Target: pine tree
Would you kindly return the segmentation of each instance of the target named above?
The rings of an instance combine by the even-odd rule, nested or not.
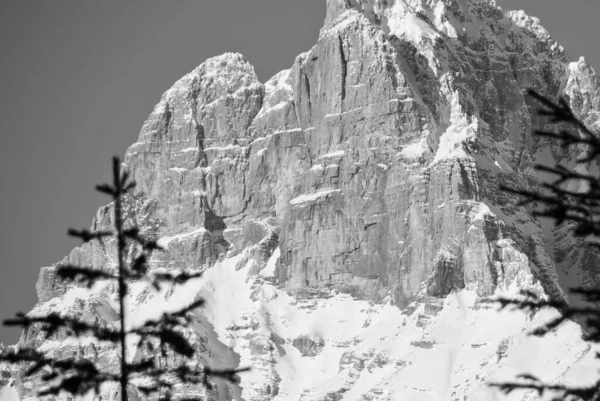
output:
[[[559,128],[558,132],[540,130],[534,131],[535,135],[558,141],[563,149],[574,148],[580,151],[582,155],[575,162],[580,166],[588,167],[584,169],[558,164],[553,166],[541,165],[535,166],[536,170],[556,176],[555,181],[543,182],[541,190],[528,190],[503,187],[504,190],[522,196],[522,201],[518,204],[533,206],[533,216],[551,218],[556,225],[567,224],[574,236],[582,238],[584,245],[600,251],[600,174],[594,172],[594,164],[600,161],[600,140],[597,133],[592,132],[573,112],[564,98],[560,98],[558,102],[554,102],[532,90],[527,93],[542,104],[537,112]],[[544,336],[567,320],[575,320],[581,322],[584,328],[584,340],[596,343],[600,343],[600,288],[572,288],[569,292],[581,296],[583,301],[581,305],[572,305],[563,300],[544,299],[529,291],[522,291],[519,299],[502,297],[491,300],[499,303],[501,308],[510,308],[533,312],[552,307],[559,312],[559,316],[536,328],[530,335]],[[514,382],[491,383],[506,393],[519,389],[535,390],[541,395],[546,392],[552,392],[556,399],[600,400],[600,378],[593,385],[583,386],[544,383],[531,372],[520,376]],[[573,183],[580,184],[574,191]],[[595,355],[600,359],[600,354]]]
[[[192,279],[200,277],[201,273],[183,270],[176,272],[153,272],[149,267],[148,262],[152,253],[163,251],[156,241],[144,239],[136,225],[126,227],[124,223],[123,198],[136,186],[126,171],[121,172],[119,159],[115,157],[112,162],[113,183],[98,185],[96,189],[112,198],[114,210],[114,230],[82,231],[70,229],[67,234],[81,239],[85,243],[111,237],[116,239],[118,265],[116,271],[64,264],[57,267],[57,274],[61,279],[92,287],[97,281],[110,280],[118,284],[119,316],[120,324],[115,328],[87,322],[81,317],[68,316],[57,312],[41,315],[18,313],[15,318],[3,321],[5,326],[19,326],[26,330],[40,330],[48,340],[61,331],[70,336],[92,336],[99,341],[112,343],[119,352],[120,369],[116,372],[106,370],[82,356],[64,358],[52,357],[34,347],[22,347],[2,351],[0,360],[21,366],[26,378],[39,373],[45,385],[37,391],[38,396],[56,395],[62,392],[78,395],[84,395],[91,391],[99,393],[103,383],[115,382],[120,385],[121,401],[127,401],[129,388],[135,388],[145,395],[158,394],[159,399],[167,400],[172,399],[174,390],[183,384],[200,385],[211,388],[210,377],[218,377],[236,383],[239,379],[237,374],[248,369],[215,370],[194,365],[191,360],[196,351],[185,337],[185,330],[192,321],[192,311],[202,306],[204,301],[200,299],[175,312],[165,312],[158,320],[150,320],[139,326],[128,329],[124,302],[130,283],[145,280],[158,291],[165,284],[183,284]],[[143,348],[147,356],[136,362],[128,362],[126,337],[133,335],[140,339],[136,346]],[[183,357],[185,362],[176,367],[157,366],[155,354],[160,352],[164,357],[169,350]],[[128,264],[126,255],[134,247],[138,254]],[[183,396],[178,399],[192,400],[197,398]]]

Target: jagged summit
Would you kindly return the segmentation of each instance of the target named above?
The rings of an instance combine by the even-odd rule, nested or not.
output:
[[[242,54],[238,53],[226,53],[208,59],[191,72],[187,74],[179,80],[163,95],[163,99],[168,101],[179,95],[181,91],[189,90],[197,81],[206,80],[210,80],[216,91],[215,95],[220,96],[226,93],[235,91],[241,86],[246,86],[252,83],[258,82],[253,66],[248,62]]]
[[[265,84],[259,82],[252,66],[240,54],[228,53],[208,60],[174,84],[163,96],[141,129],[138,141],[128,148],[125,162],[138,184],[135,194],[125,202],[127,213],[147,235],[156,237],[169,251],[152,257],[155,268],[197,267],[205,270],[204,277],[184,287],[156,294],[134,286],[128,310],[140,320],[203,295],[208,303],[191,337],[202,354],[198,361],[212,366],[249,365],[254,368],[237,387],[219,387],[209,398],[256,400],[394,400],[400,396],[417,400],[484,399],[501,396],[484,383],[543,368],[547,380],[575,378],[583,367],[592,372],[593,350],[579,339],[579,327],[570,323],[543,339],[532,339],[523,334],[550,315],[499,314],[480,298],[527,289],[556,298],[565,298],[563,289],[578,284],[596,283],[598,256],[579,247],[563,228],[542,227],[506,193],[499,191],[499,185],[534,187],[540,185],[531,167],[539,161],[572,163],[576,156],[530,134],[545,123],[535,114],[536,104],[522,94],[530,87],[550,97],[566,96],[575,112],[588,122],[600,121],[600,81],[583,59],[570,63],[564,51],[534,19],[519,11],[503,12],[493,1],[435,0],[357,1],[328,0],[325,24],[315,45]],[[57,282],[53,266],[42,269],[38,283],[39,302],[32,312],[58,310],[97,316],[114,325],[114,288],[97,286],[90,292]],[[39,344],[51,352],[80,352],[111,364],[116,358],[112,350],[91,345],[88,338],[74,343],[59,336],[44,343],[33,329],[20,342]],[[64,261],[105,268],[113,266],[114,244],[88,244],[73,250]],[[29,396],[37,382],[6,381],[0,397]],[[108,227],[112,209],[110,204],[97,211],[94,228]],[[113,399],[114,391],[106,388],[106,399]],[[178,364],[167,356],[165,363]]]

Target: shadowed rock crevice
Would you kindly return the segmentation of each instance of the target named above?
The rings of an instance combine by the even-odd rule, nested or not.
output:
[[[413,43],[391,34],[388,37],[389,44],[395,49],[398,59],[397,63],[402,67],[402,73],[407,75],[409,79],[407,81],[413,91],[423,103],[426,107],[436,125],[440,125],[442,116],[442,108],[444,104],[439,95],[441,84],[438,77],[429,64],[429,62],[420,49]]]
[[[305,92],[306,93],[308,118],[310,119],[312,114],[312,108],[311,91],[311,87],[309,78],[307,74],[303,72],[302,74]]]
[[[348,70],[346,57],[344,51],[344,46],[342,38],[339,34],[338,36],[341,68],[341,111],[344,112],[344,102],[346,95],[346,90],[347,68]]]
[[[454,255],[447,253],[443,253],[434,261],[433,274],[427,286],[427,294],[431,296],[440,297],[445,297],[453,291],[457,291],[465,288],[464,276],[464,272],[461,260],[463,255]]]
[[[205,197],[201,197],[200,208],[201,209],[200,218],[198,222],[203,227],[210,233],[213,247],[216,259],[222,255],[225,255],[232,245],[226,240],[223,234],[227,228],[225,220],[220,216],[216,215],[210,207]]]
[[[208,166],[208,160],[205,152],[204,151],[204,138],[205,140],[204,130],[203,126],[198,123],[194,117],[193,119],[194,129],[196,133],[196,145],[198,149],[198,153],[196,161],[194,164],[194,168],[201,167],[203,168]]]
[[[299,350],[302,356],[307,357],[314,357],[318,355],[322,350],[325,345],[324,340],[318,340],[316,341],[305,335],[303,335],[293,339],[292,345]]]

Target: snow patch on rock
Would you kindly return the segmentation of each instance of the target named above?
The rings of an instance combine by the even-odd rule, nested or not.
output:
[[[289,203],[294,206],[300,205],[311,202],[315,201],[320,198],[325,197],[331,194],[335,193],[339,193],[341,191],[338,189],[328,189],[322,190],[317,192],[305,194],[300,195],[290,200]]]

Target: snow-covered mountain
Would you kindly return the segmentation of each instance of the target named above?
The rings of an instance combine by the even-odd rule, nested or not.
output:
[[[500,184],[532,188],[539,182],[531,166],[538,162],[570,162],[576,156],[530,134],[544,123],[524,89],[532,88],[549,97],[566,96],[574,110],[592,126],[600,127],[600,81],[583,59],[570,63],[564,50],[535,19],[520,11],[503,11],[491,0],[327,0],[326,21],[315,46],[264,84],[259,82],[251,65],[241,55],[229,53],[206,61],[167,90],[142,128],[138,141],[127,150],[125,164],[138,183],[135,195],[126,200],[127,217],[169,250],[153,257],[153,268],[204,268],[204,277],[157,294],[143,285],[132,286],[127,303],[131,324],[202,297],[208,301],[192,333],[200,361],[215,367],[251,366],[238,386],[221,384],[207,395],[208,399],[265,400],[434,400],[533,399],[534,393],[515,392],[508,397],[485,385],[488,381],[512,379],[518,373],[533,372],[547,381],[593,381],[597,374],[593,348],[581,340],[579,326],[567,323],[541,340],[526,334],[553,313],[497,312],[495,306],[480,301],[494,294],[514,294],[524,288],[561,299],[572,284],[596,284],[598,255],[583,251],[564,229],[539,224],[522,208],[516,208],[514,196],[498,190]],[[52,265],[41,270],[37,286],[39,302],[31,313],[56,310],[81,314],[109,325],[116,324],[116,290],[112,284],[97,284],[91,291],[58,281]],[[33,329],[22,336],[20,344],[37,344],[58,355],[78,353],[108,366],[117,364],[116,353],[108,346],[84,339],[78,341],[59,335],[46,342]],[[64,261],[101,268],[115,266],[115,243],[108,241],[75,248]],[[0,401],[32,398],[38,381],[22,379],[17,371],[2,366]],[[112,208],[110,204],[98,210],[92,228],[110,227]],[[106,387],[103,400],[116,398],[116,388]]]

